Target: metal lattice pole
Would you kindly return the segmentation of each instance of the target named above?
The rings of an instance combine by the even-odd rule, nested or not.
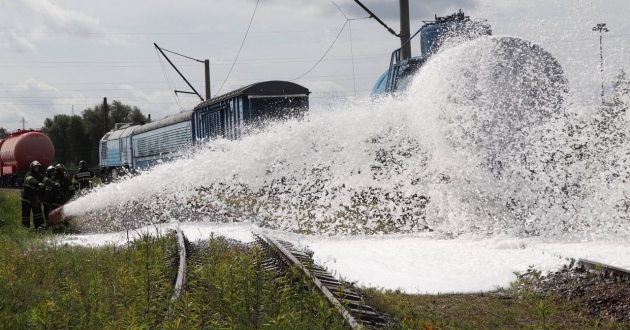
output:
[[[599,23],[594,27],[591,29],[594,31],[599,32],[600,36],[600,63],[601,85],[601,98],[602,104],[604,101],[604,82],[603,61],[603,32],[609,32],[609,31],[606,27],[606,23]]]

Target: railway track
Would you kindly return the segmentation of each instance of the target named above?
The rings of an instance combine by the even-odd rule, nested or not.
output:
[[[282,272],[296,266],[303,274],[308,286],[320,292],[345,320],[352,329],[380,329],[387,328],[389,321],[379,312],[367,304],[364,297],[350,286],[337,280],[323,268],[315,264],[311,257],[308,253],[295,247],[292,243],[276,239],[261,231],[253,233],[257,245],[267,253],[268,259],[263,263],[263,267]]]
[[[309,289],[319,292],[342,317],[351,329],[386,329],[391,328],[388,318],[368,304],[365,297],[350,285],[339,281],[323,268],[315,264],[310,253],[297,247],[290,242],[275,238],[260,229],[252,233],[255,239],[254,243],[246,244],[250,246],[258,246],[264,255],[262,266],[265,270],[271,270],[279,274],[284,274],[290,270],[297,270],[303,274],[300,278]],[[630,281],[630,270],[621,268],[596,261],[584,259],[572,259],[569,267],[600,274],[605,278],[625,282]],[[182,232],[177,229],[178,257],[177,262],[179,266],[172,301],[177,300],[183,294],[186,283],[186,263],[189,246]]]
[[[585,259],[579,259],[577,262],[578,267],[580,266],[587,270],[599,273],[603,275],[604,277],[618,279],[625,281],[630,281],[630,270],[625,269],[599,262]]]
[[[256,245],[269,257],[263,262],[263,269],[270,270],[282,273],[296,266],[302,273],[306,285],[322,294],[344,319],[351,329],[383,329],[388,327],[388,320],[379,312],[367,304],[364,297],[350,286],[339,281],[323,268],[315,264],[311,257],[306,252],[295,247],[292,243],[276,239],[261,231],[253,233]],[[177,300],[184,292],[186,284],[186,261],[189,248],[184,234],[177,228],[177,259],[178,269],[172,301]]]

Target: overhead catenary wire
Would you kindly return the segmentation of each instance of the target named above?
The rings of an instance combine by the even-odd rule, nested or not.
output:
[[[173,54],[178,55],[185,58],[196,61],[202,63],[204,63],[204,61],[187,56],[170,50],[165,49],[160,47],[163,51],[168,52]]]
[[[332,3],[345,18],[347,23],[349,27],[350,41],[351,63],[353,82],[353,88],[355,96],[356,98],[356,85],[355,76],[354,57],[353,50],[352,33],[351,20],[360,20],[358,19],[349,19],[337,4],[332,0],[331,1]],[[371,17],[366,17],[364,18],[360,18],[363,19],[369,18]]]
[[[216,93],[215,96],[217,96],[228,79],[237,61],[241,51],[249,33],[251,26],[257,10],[258,5],[260,0],[257,0],[256,4],[246,32],[236,56],[232,65],[224,81],[219,88]]]
[[[350,42],[351,62],[352,71],[353,81],[353,85],[354,95],[356,98],[356,87],[355,74],[354,59],[353,52],[352,33],[352,29],[350,20],[348,20],[349,26]]]
[[[305,76],[313,70],[325,57],[332,48],[345,28],[345,27],[348,23],[348,21],[346,21],[339,32],[336,38],[335,38],[330,46],[318,61],[310,69],[300,76],[289,81],[294,81],[299,79]]]
[[[148,67],[153,67],[157,61],[143,60],[105,61],[6,61],[0,60],[0,67],[32,67],[37,64],[40,67],[50,67],[57,68],[63,65],[70,65],[78,67],[83,67],[87,66],[94,67],[121,67],[125,68],[130,67],[135,68],[143,66]],[[318,57],[274,57],[272,58],[258,58],[242,59],[238,64],[254,64],[275,63],[298,62],[309,62]],[[376,58],[380,58],[391,55],[390,53],[370,53],[354,57],[356,58],[367,59]],[[232,63],[233,59],[213,59],[213,65],[227,65]],[[187,61],[176,61],[172,61],[180,66],[196,66],[196,64],[191,64]],[[336,56],[332,55],[326,60],[345,60],[348,56]],[[358,19],[349,19],[353,21]]]
[[[86,33],[67,31],[62,32],[46,31],[32,31],[11,29],[9,30],[0,30],[0,33],[38,34],[59,34],[82,35],[86,34],[93,35],[195,35],[215,35],[238,34],[243,33],[240,31],[205,31],[201,32],[197,31],[175,32],[170,31],[170,32],[120,32]],[[299,33],[304,33],[315,32],[328,29],[322,28],[316,29],[303,29],[305,30],[295,29],[267,30],[263,31],[251,31],[252,34],[276,34]],[[380,30],[380,28],[366,27],[362,30]],[[560,17],[559,15],[554,17]]]
[[[155,50],[163,72],[167,81],[168,86],[169,84],[169,89],[174,91],[175,89],[174,84],[171,83],[171,80],[167,70],[166,69],[160,54],[156,48]],[[183,109],[183,108],[176,93],[173,93],[173,97],[180,111],[184,110]]]
[[[10,89],[5,89],[0,91],[0,98],[19,99],[26,98],[33,99],[64,97],[59,95],[59,93],[74,92],[95,92],[100,93],[104,91],[163,91],[165,82],[139,82],[137,83],[129,83],[128,85],[140,84],[159,85],[161,86],[147,87],[142,86],[135,88],[130,88],[122,87],[118,88],[106,87],[79,89],[58,89],[55,91],[55,95],[45,96],[15,96],[10,94],[18,94],[24,92],[18,88]],[[332,81],[336,81],[354,79],[364,79],[378,77],[383,73],[381,72],[372,72],[370,73],[353,74],[321,75],[310,75],[305,79],[324,79]],[[117,85],[121,83],[87,83],[86,81],[85,85]],[[126,98],[146,98],[146,96],[129,96]],[[203,83],[203,80],[191,80],[191,83]],[[58,84],[63,85],[73,86],[77,84]],[[166,82],[167,89],[172,87]],[[159,96],[152,96],[152,98],[163,98]],[[256,79],[267,79],[262,77],[260,78],[253,78]],[[2,95],[5,93],[11,96]],[[10,84],[4,84],[8,86]]]
[[[159,52],[169,63],[173,68],[180,76],[183,79],[193,92],[174,90],[175,94],[179,93],[192,94],[196,94],[200,99],[202,101],[204,100],[188,80],[180,71],[170,59],[164,52],[162,48],[157,45],[157,43],[153,43],[155,47]],[[171,53],[173,53],[182,56],[184,55],[182,55],[171,51]]]

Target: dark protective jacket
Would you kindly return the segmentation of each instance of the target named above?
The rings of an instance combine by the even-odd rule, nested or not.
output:
[[[43,174],[29,171],[25,176],[21,198],[31,201],[40,200],[40,193],[44,190],[39,188],[39,182],[49,186],[54,185],[54,181],[50,180],[45,176]]]
[[[46,185],[43,192],[42,190],[41,193],[40,197],[42,202],[50,204],[53,201],[55,193],[58,189],[58,187],[54,186],[51,184],[46,184]],[[44,176],[48,179],[47,183],[53,183],[57,181],[52,178],[54,177],[47,174]]]
[[[56,195],[53,202],[56,205],[63,205],[73,197],[75,192],[75,188],[70,179],[63,173],[56,173],[52,178],[61,185],[56,191]]]
[[[90,188],[90,184],[89,183],[92,178],[94,178],[94,173],[90,170],[89,169],[84,167],[85,168],[81,168],[75,173],[74,178],[74,180],[77,185],[79,190]]]

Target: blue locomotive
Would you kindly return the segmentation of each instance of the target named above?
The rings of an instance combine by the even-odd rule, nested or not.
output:
[[[425,21],[424,25],[404,43],[403,47],[409,43],[415,36],[420,35],[420,56],[401,59],[402,47],[392,53],[389,67],[376,82],[372,91],[372,97],[405,92],[418,72],[445,44],[456,45],[462,45],[467,41],[484,38],[490,41],[484,44],[495,52],[497,66],[503,68],[496,71],[497,76],[507,77],[511,80],[519,79],[517,72],[522,72],[534,68],[536,72],[540,73],[543,81],[548,82],[546,92],[540,85],[534,93],[542,94],[549,99],[555,99],[566,90],[566,79],[560,65],[554,57],[539,46],[530,42],[516,37],[492,36],[492,31],[490,26],[484,22],[472,20],[461,11],[457,13],[443,17],[435,17],[435,21]],[[521,87],[530,88],[526,82],[521,82]],[[527,77],[535,86],[534,76]],[[497,86],[501,85],[499,77],[497,81]]]
[[[444,42],[456,38],[460,40],[471,40],[486,35],[492,35],[491,27],[487,24],[479,21],[473,21],[460,10],[458,13],[443,17],[435,17],[435,21],[427,21],[405,44],[409,43],[415,37],[420,34],[420,56],[401,59],[401,51],[402,47],[394,51],[391,56],[389,69],[384,73],[380,77],[374,85],[372,92],[373,97],[391,93],[401,92],[406,90],[410,83],[413,77],[424,63],[434,54],[438,51]]]
[[[259,126],[267,121],[301,116],[308,110],[310,90],[300,85],[285,81],[267,81],[252,84],[205,101],[190,110],[142,125],[120,124],[101,138],[99,148],[101,178],[106,182],[116,178],[123,173],[148,168],[162,162],[176,159],[183,156],[187,147],[208,139],[220,137],[231,139],[237,139],[247,132],[247,128]]]

